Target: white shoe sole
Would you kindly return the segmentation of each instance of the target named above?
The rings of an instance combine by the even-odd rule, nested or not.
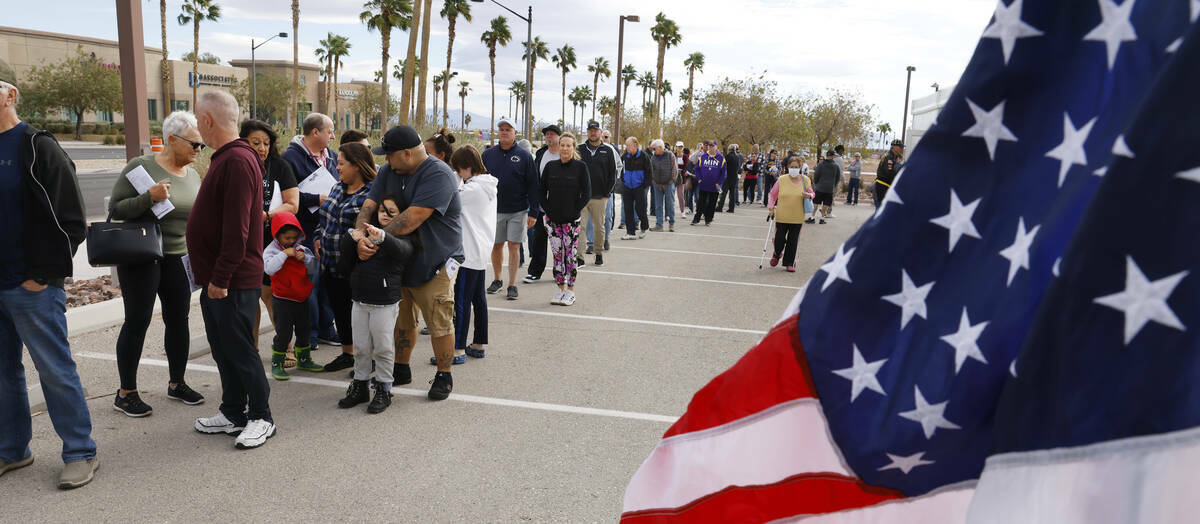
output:
[[[238,449],[252,449],[263,446],[267,440],[276,434],[276,427],[272,426],[270,430],[263,437],[243,440],[239,438],[239,440],[235,442],[235,447]]]
[[[113,409],[129,417],[134,418],[143,418],[151,415],[153,412],[152,410],[144,413],[140,414],[131,413],[114,405],[113,404]]]
[[[235,435],[239,434],[245,427],[229,426],[203,426],[198,420],[194,425],[195,431],[205,434],[218,434]]]

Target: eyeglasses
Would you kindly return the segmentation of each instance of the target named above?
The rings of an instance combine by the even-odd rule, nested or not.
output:
[[[174,137],[190,144],[194,151],[199,151],[203,150],[206,146],[203,142],[195,142],[178,135],[172,135]]]

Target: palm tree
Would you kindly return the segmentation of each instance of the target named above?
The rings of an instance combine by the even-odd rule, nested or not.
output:
[[[446,70],[450,69],[454,42],[456,31],[456,22],[458,17],[461,16],[468,22],[472,21],[469,0],[444,0],[443,8],[439,14],[448,20],[448,40]],[[448,114],[448,100],[449,84],[447,83],[443,88],[443,127],[447,126]]]
[[[415,73],[407,77],[405,75],[408,65],[408,61],[404,59],[398,59],[393,68],[393,77],[399,81],[404,82],[404,78],[411,78],[415,77]],[[409,118],[415,118],[416,97],[412,96],[409,102],[409,106],[405,108],[410,114]],[[414,65],[414,70],[419,69],[421,65],[416,57],[414,57],[415,64]],[[410,95],[412,90],[410,86]]]
[[[582,118],[586,116],[586,107],[589,101],[593,99],[594,94],[590,86],[583,85],[573,88],[572,93],[574,103],[580,107],[580,118],[578,126],[576,127],[577,131],[583,128]],[[575,123],[573,115],[573,126]]]
[[[193,79],[198,78],[198,65],[199,51],[198,47],[199,35],[199,28],[201,20],[216,21],[221,17],[220,6],[213,0],[184,0],[181,9],[181,14],[177,16],[177,21],[182,27],[192,23],[193,29],[193,51],[192,55],[193,71]],[[192,109],[194,112],[197,101],[197,90],[199,81],[192,80]]]
[[[430,26],[432,7],[432,0],[424,0],[421,10],[421,16],[422,20],[420,32],[422,41],[421,46],[420,57],[417,64],[420,70],[419,74],[417,100],[417,109],[416,124],[424,124],[426,116],[426,93],[429,58],[429,42]]]
[[[333,68],[333,56],[331,52],[337,37],[333,33],[329,32],[326,38],[319,41],[319,46],[314,50],[314,54],[318,61],[325,64],[321,72],[325,79],[325,84],[322,99],[323,104],[327,103],[330,97]],[[323,110],[328,111],[327,107]]]
[[[381,105],[382,111],[381,128],[386,129],[389,122],[389,99],[387,77],[387,65],[390,60],[389,54],[391,33],[392,29],[410,30],[412,21],[412,7],[409,0],[368,0],[363,6],[364,11],[360,12],[360,21],[366,24],[369,31],[378,30],[381,35],[382,63],[381,88]]]
[[[402,72],[399,79],[401,83],[401,106],[403,113],[399,118],[399,123],[405,125],[409,124],[410,105],[413,99],[414,75],[416,65],[416,46],[418,34],[417,23],[421,16],[422,3],[418,0],[413,3],[412,14],[407,49],[406,58],[400,61]]]
[[[659,107],[663,95],[662,90],[665,53],[668,48],[677,46],[682,40],[678,25],[672,20],[666,18],[664,13],[660,12],[656,17],[656,23],[651,29],[651,36],[656,41],[658,49],[657,62],[657,73],[655,83],[655,92],[654,107]],[[660,119],[659,133],[661,139],[662,129]],[[656,111],[656,118],[659,113]]]
[[[552,59],[558,69],[562,70],[562,116],[561,120],[565,123],[566,83],[566,76],[568,72],[576,67],[576,54],[574,48],[569,45],[566,45],[556,50],[555,54]]]
[[[699,52],[692,52],[683,62],[688,72],[687,104],[689,112],[691,111],[693,106],[694,86],[694,75],[696,71],[703,72],[703,68],[705,64],[705,57],[703,53]]]
[[[612,97],[604,96],[605,97],[600,97],[596,104],[602,117],[607,116],[611,119],[615,109],[615,101]]]
[[[166,0],[160,0],[160,15],[162,46],[162,50],[161,73],[163,82],[164,102],[164,107],[162,111],[163,118],[172,111],[171,95],[173,92],[171,84],[171,78],[167,45]]]
[[[469,81],[460,81],[459,84],[460,90],[458,93],[461,101],[460,110],[460,120],[461,118],[460,129],[465,129],[466,124],[465,99],[469,92]]]
[[[515,84],[517,89],[516,98],[516,103],[517,107],[515,112],[523,115],[528,102],[529,97],[527,96],[526,83],[522,81],[517,81]]]
[[[655,85],[655,80],[654,73],[647,71],[637,78],[636,82],[638,87],[642,88],[642,103],[643,111],[647,107],[648,101],[648,91],[652,92]]]
[[[334,35],[331,48],[329,51],[332,57],[333,71],[333,83],[334,117],[340,116],[340,108],[339,99],[337,95],[337,86],[340,67],[343,65],[342,58],[348,56],[351,45],[347,37],[339,35]],[[335,120],[335,128],[337,127]]]
[[[443,86],[448,86],[450,81],[451,80],[458,75],[458,72],[453,72],[443,71],[433,77],[432,81],[434,92],[434,101],[433,112],[436,116],[437,112],[438,93],[442,90]]]
[[[571,91],[567,98],[572,103],[573,109],[573,115],[571,123],[567,128],[570,129],[575,127],[578,117],[579,100],[580,92],[580,88],[576,85]]]
[[[662,94],[660,102],[661,102],[660,114],[662,115],[662,119],[666,119],[666,100],[668,95],[673,94],[673,88],[669,80],[663,79],[661,83],[660,90]]]
[[[533,75],[536,70],[537,59],[546,59],[550,53],[547,45],[538,35],[533,41],[524,43],[525,49],[522,58],[524,60],[530,60],[530,75],[528,89],[530,96],[528,97],[523,96],[521,100],[525,108],[523,115],[529,113],[524,120],[531,120],[532,115],[529,109],[530,100],[533,87]],[[530,125],[526,122],[526,126]]]
[[[491,123],[489,129],[489,138],[495,134],[495,66],[496,50],[497,46],[506,46],[511,40],[512,36],[505,17],[499,16],[491,21],[489,30],[481,34],[481,41],[488,49],[491,79],[491,95],[492,99],[491,110]],[[494,139],[490,139],[490,143],[494,143]]]
[[[593,64],[588,66],[588,71],[594,74],[592,103],[593,107],[592,119],[595,120],[596,104],[595,96],[598,94],[598,82],[601,76],[608,78],[612,75],[609,62],[605,57],[596,57]]]
[[[292,34],[293,48],[292,87],[299,86],[298,65],[298,28],[300,12],[299,9],[299,0],[292,0],[292,6],[291,4],[293,29]],[[298,110],[299,89],[293,89],[292,93],[291,102],[287,112],[289,122],[295,121],[290,116],[293,110]]]
[[[630,82],[637,80],[638,74],[635,67],[631,64],[627,64],[621,71],[621,80],[623,83],[623,92],[621,102],[622,109],[625,106]]]
[[[524,83],[520,81],[511,81],[509,88],[510,97],[515,97],[516,102],[516,106],[510,109],[510,117],[514,116],[520,112],[520,102],[521,98],[524,93]]]

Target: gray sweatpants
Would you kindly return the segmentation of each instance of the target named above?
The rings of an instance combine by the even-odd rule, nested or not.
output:
[[[387,384],[393,383],[393,369],[395,357],[394,330],[399,310],[399,304],[383,305],[372,305],[354,301],[352,307],[351,321],[355,351],[354,379],[359,380],[366,380],[370,377],[372,359],[376,363],[375,372],[377,381]]]

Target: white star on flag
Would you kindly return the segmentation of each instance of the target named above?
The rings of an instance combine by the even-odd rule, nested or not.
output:
[[[961,427],[947,420],[944,415],[948,401],[935,404],[929,404],[922,394],[918,386],[914,386],[916,406],[914,410],[898,413],[903,418],[919,422],[927,439],[931,438],[937,428],[948,429],[961,429]]]
[[[1175,178],[1178,178],[1195,182],[1200,183],[1200,167],[1197,167],[1177,173]]]
[[[908,457],[885,453],[892,463],[878,469],[878,471],[882,471],[890,469],[897,469],[906,475],[913,469],[919,466],[931,464],[935,462],[922,459],[924,452],[918,452]]]
[[[988,363],[978,345],[978,340],[982,333],[990,322],[986,321],[975,325],[971,325],[966,308],[964,306],[957,332],[940,337],[941,339],[953,347],[955,351],[955,374],[959,372],[965,360],[969,357],[985,364]]]
[[[1069,115],[1064,112],[1063,132],[1064,132],[1063,142],[1044,156],[1060,160],[1058,187],[1062,186],[1066,175],[1072,165],[1087,165],[1087,159],[1083,146],[1098,118],[1094,118],[1078,129],[1075,128]]]
[[[970,110],[975,120],[975,124],[963,132],[961,136],[972,137],[978,137],[983,139],[988,149],[990,159],[994,161],[994,153],[999,140],[1018,142],[1017,138],[1003,123],[1003,118],[1005,102],[1002,101],[990,110],[985,110],[968,98],[967,101]]]
[[[1125,287],[1124,291],[1094,299],[1095,303],[1123,312],[1125,318],[1124,327],[1124,342],[1126,346],[1137,335],[1148,322],[1153,321],[1168,327],[1183,331],[1187,329],[1166,302],[1180,282],[1189,274],[1187,270],[1150,282],[1131,256],[1126,256],[1127,266]]]
[[[952,188],[950,198],[950,209],[948,214],[929,220],[934,224],[949,230],[949,243],[948,252],[952,252],[961,237],[966,235],[977,239],[981,238],[972,221],[972,216],[982,199],[978,199],[964,206],[954,190]]]
[[[1194,23],[1200,15],[1200,0],[1189,0],[1190,16],[1190,20]],[[1179,37],[1168,46],[1167,51],[1169,53],[1175,53],[1181,45],[1183,41],[1183,37]]]
[[[1042,32],[1021,20],[1021,15],[1023,0],[1014,0],[1011,5],[1005,6],[1003,0],[999,0],[995,10],[993,23],[986,28],[982,36],[984,38],[995,38],[1000,40],[1006,66],[1018,39],[1029,37],[1042,36]]]
[[[820,290],[823,292],[838,279],[846,281],[848,283],[852,282],[847,270],[847,266],[852,255],[857,248],[852,248],[848,251],[844,251],[845,245],[844,243],[838,250],[833,259],[820,267],[820,270],[826,271],[827,275]]]
[[[888,359],[881,359],[870,363],[865,360],[857,346],[853,345],[852,367],[832,371],[833,373],[851,381],[851,403],[866,388],[886,396],[886,392],[878,381],[876,375],[881,367]]]
[[[1029,250],[1041,226],[1034,226],[1031,230],[1026,231],[1023,217],[1019,217],[1017,232],[1013,244],[1006,248],[1000,251],[1000,255],[1009,260],[1010,264],[1007,281],[1007,285],[1010,286],[1014,278],[1020,269],[1029,269]]]
[[[918,287],[914,283],[906,270],[902,269],[902,292],[882,297],[883,300],[899,306],[902,310],[901,323],[902,330],[914,315],[927,319],[926,299],[935,282],[933,281]]]
[[[1116,56],[1122,42],[1137,40],[1137,36],[1130,20],[1130,14],[1137,0],[1127,0],[1120,6],[1116,5],[1113,0],[1098,0],[1102,22],[1084,37],[1084,41],[1103,41],[1106,45],[1109,71],[1113,68]]]
[[[1126,142],[1123,133],[1116,138],[1111,152],[1115,155],[1126,157],[1132,159],[1136,157]]]

